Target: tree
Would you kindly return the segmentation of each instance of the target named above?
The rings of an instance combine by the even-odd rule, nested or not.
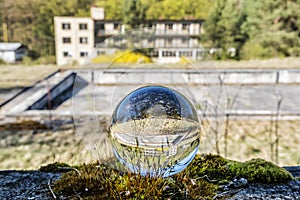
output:
[[[143,2],[148,5],[148,8],[146,12],[146,18],[151,20],[156,19],[173,19],[177,20],[184,19],[206,19],[211,9],[214,4],[214,0],[181,0],[177,1],[169,0],[144,0]]]
[[[204,40],[209,42],[209,45],[213,47],[219,48],[222,47],[223,41],[223,36],[225,29],[225,27],[220,22],[222,18],[222,13],[225,7],[226,1],[224,0],[217,0],[213,9],[208,18],[205,22],[204,26],[205,32]]]
[[[129,29],[138,28],[146,18],[146,9],[147,9],[145,4],[142,4],[141,0],[125,0],[123,1],[122,20],[123,22]]]
[[[99,5],[102,5],[104,7],[105,13],[105,17],[106,19],[121,20],[122,18],[122,9],[123,1],[125,0],[109,0],[105,2],[103,2]]]
[[[300,8],[300,0],[274,0],[260,1],[256,0],[252,4],[248,4],[247,13],[247,19],[244,24],[244,29],[249,35],[249,39],[242,50],[243,57],[249,59],[249,58],[262,57],[262,58],[269,57],[296,56],[300,55],[300,23],[298,19],[300,19],[300,13],[298,12]]]
[[[295,56],[300,55],[300,23],[298,19],[300,19],[300,14],[298,11],[300,8],[300,0],[264,0],[266,1],[254,0],[250,1],[244,0],[217,0],[214,8],[206,21],[204,26],[205,34],[204,40],[209,47],[223,48],[223,56],[226,57],[226,49],[233,47],[237,50],[236,59],[245,58],[284,56]]]

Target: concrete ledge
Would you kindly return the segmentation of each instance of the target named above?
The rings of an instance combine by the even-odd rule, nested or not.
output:
[[[236,70],[232,69],[228,70],[182,70],[172,69],[168,70],[164,69],[119,69],[97,70],[93,69],[89,70],[85,69],[80,69],[74,71],[80,76],[85,78],[89,82],[101,84],[133,84],[150,83],[163,84],[170,83],[177,84],[181,83],[198,84],[220,84],[222,79],[222,84],[300,84],[300,70],[296,69],[281,69],[271,70],[273,69],[265,70],[256,69],[248,70],[250,69],[242,70],[244,69]]]
[[[10,113],[5,116],[9,117],[13,117],[17,118],[21,117],[32,118],[43,117],[72,118],[88,117],[95,116],[111,117],[111,113],[107,112],[91,111],[83,111],[79,113],[73,113],[73,111],[67,111],[47,110],[29,110],[19,113]],[[225,119],[226,115],[232,120],[237,120],[235,119],[244,120],[248,119],[271,120],[275,120],[278,113],[266,111],[245,111],[239,110],[237,111],[231,111],[220,113],[217,115],[214,113],[198,113],[202,116],[205,116],[205,118],[214,119]],[[289,113],[285,112],[278,115],[278,120],[300,120],[300,114],[296,113]]]

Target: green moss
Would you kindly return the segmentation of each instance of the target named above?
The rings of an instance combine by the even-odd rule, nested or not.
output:
[[[185,173],[181,173],[172,177],[164,179],[162,178],[156,178],[144,177],[140,175],[131,173],[121,173],[109,167],[102,165],[98,166],[94,164],[80,166],[78,169],[80,173],[73,171],[64,174],[61,179],[56,182],[54,189],[55,193],[64,195],[71,198],[79,196],[85,199],[184,199],[187,195],[189,199],[212,198],[215,194],[217,187],[212,184],[202,180],[196,180],[193,182]]]
[[[283,168],[279,167],[272,163],[264,160],[262,159],[252,159],[252,160],[244,162],[244,163],[233,162],[228,165],[231,172],[232,170],[233,174],[235,174],[242,177],[246,178],[248,181],[253,182],[270,183],[274,183],[285,182],[290,180],[293,178],[291,174]]]
[[[191,177],[195,178],[205,176],[212,180],[218,180],[218,181],[222,180],[231,179],[232,175],[231,172],[227,166],[229,162],[229,160],[225,159],[219,155],[214,155],[208,154],[210,155],[203,156],[197,155],[187,170],[190,172]]]
[[[59,162],[54,162],[56,163],[52,163],[45,166],[41,166],[39,170],[39,171],[46,172],[62,172],[66,171],[66,168],[70,168],[70,166],[68,164]]]
[[[255,159],[245,162],[239,162],[225,159],[218,155],[209,155],[203,156],[197,155],[192,163],[187,169],[180,173],[168,178],[156,178],[144,177],[140,175],[131,173],[123,173],[105,165],[91,164],[79,166],[77,169],[64,174],[61,179],[56,182],[54,189],[55,193],[62,195],[71,199],[80,197],[84,199],[176,199],[211,199],[216,195],[217,189],[219,184],[229,181],[238,176],[246,178],[251,182],[273,183],[274,182],[284,182],[292,179],[291,174],[284,169],[262,159]]]
[[[292,175],[287,171],[283,168],[279,167],[272,163],[261,159],[253,159],[249,161],[244,162],[240,162],[226,159],[218,155],[213,155],[199,156],[198,154],[192,163],[187,170],[190,171],[192,178],[200,177],[206,175],[210,179],[215,180],[218,182],[222,181],[231,180],[236,177],[241,177],[245,178],[250,182],[270,183],[274,183],[285,182],[293,179]]]

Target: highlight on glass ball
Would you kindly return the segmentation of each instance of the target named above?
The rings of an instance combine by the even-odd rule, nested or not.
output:
[[[195,156],[198,150],[200,139],[200,130],[198,116],[196,111],[192,104],[185,96],[174,90],[166,87],[153,85],[155,86],[147,86],[139,88],[132,92],[122,99],[115,109],[113,114],[109,132],[109,138],[113,148],[114,155],[121,164],[129,171],[140,174],[144,176],[159,177],[157,176],[166,177],[171,176],[185,169]]]

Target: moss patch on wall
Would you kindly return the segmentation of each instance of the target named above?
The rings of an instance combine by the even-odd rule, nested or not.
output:
[[[218,181],[222,181],[231,180],[236,177],[241,177],[246,178],[249,182],[272,183],[276,183],[285,182],[293,179],[292,175],[284,169],[272,163],[259,158],[250,160],[245,162],[240,162],[226,159],[218,155],[208,155],[204,156],[197,156],[192,163],[187,169],[192,177],[200,177],[206,175],[210,179]]]
[[[293,179],[292,175],[284,169],[277,166],[267,161],[260,159],[255,159],[245,162],[241,162],[229,160],[217,155],[207,155],[203,156],[197,155],[192,163],[182,172],[171,177],[165,178],[159,178],[144,177],[138,174],[121,172],[104,165],[100,165],[96,163],[78,166],[77,169],[64,174],[61,179],[56,182],[54,189],[55,193],[70,198],[79,196],[85,199],[204,199],[211,199],[215,196],[218,189],[218,185],[231,180],[237,176],[245,178],[250,182],[272,183],[285,182]]]

